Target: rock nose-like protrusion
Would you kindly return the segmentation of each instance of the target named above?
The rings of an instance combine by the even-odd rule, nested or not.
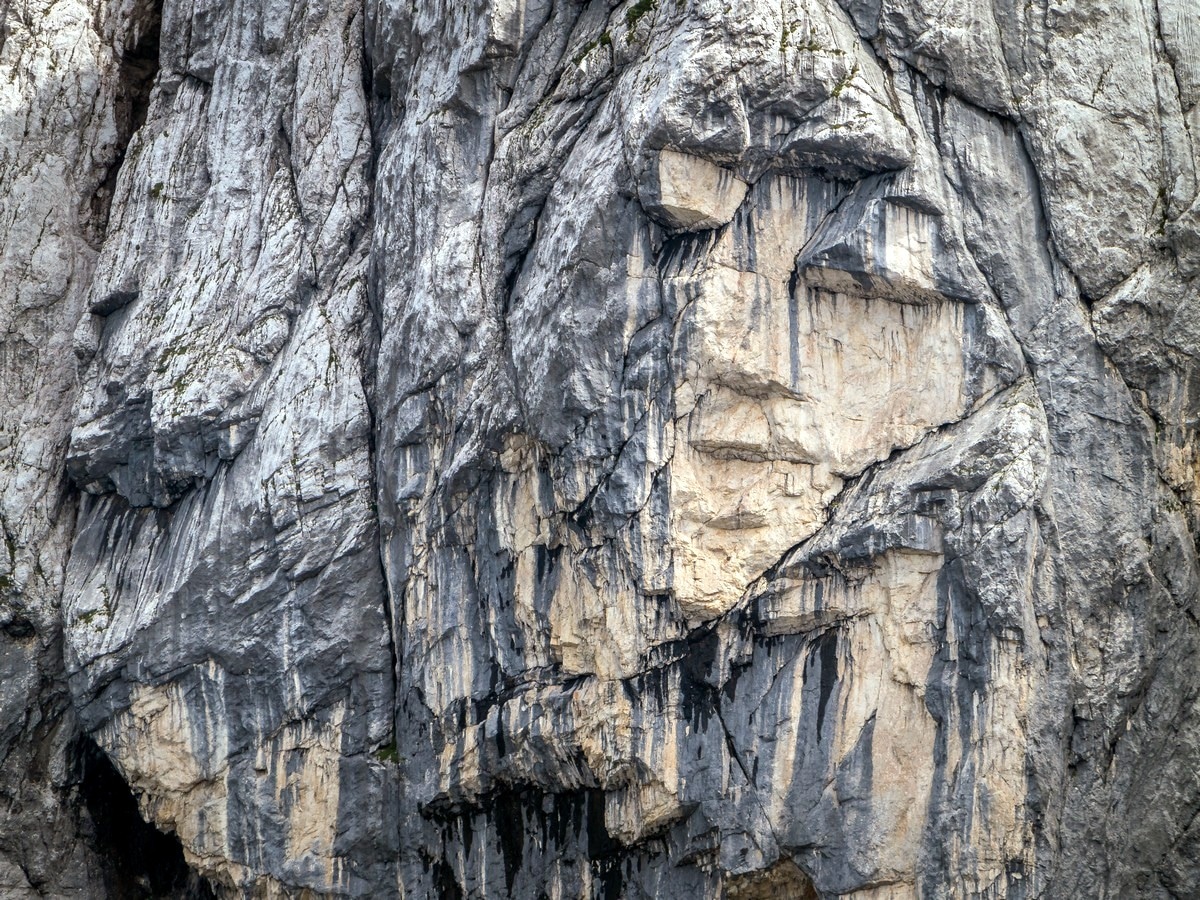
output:
[[[732,172],[700,157],[664,148],[649,169],[645,182],[639,189],[640,200],[648,213],[673,232],[693,232],[717,228],[730,222],[747,193],[748,184]]]

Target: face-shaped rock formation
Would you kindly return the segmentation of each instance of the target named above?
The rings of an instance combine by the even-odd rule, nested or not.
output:
[[[59,29],[90,47],[87,65],[7,8],[0,46],[13,105],[59,115],[65,138],[27,130],[0,161],[6,238],[4,379],[46,412],[4,421],[4,671],[46,673],[0,689],[4,747],[48,747],[0,772],[65,820],[55,876],[0,825],[0,889],[64,891],[106,865],[90,812],[70,806],[73,749],[93,740],[115,765],[149,821],[178,838],[194,896],[999,898],[1188,896],[1200,890],[1197,680],[1197,458],[1200,239],[1197,189],[1200,20],[1189,4],[758,0],[338,2],[120,4],[89,0]],[[66,87],[50,100],[33,87],[52,72]],[[45,180],[65,152],[75,181]],[[48,244],[13,223],[42,217]]]

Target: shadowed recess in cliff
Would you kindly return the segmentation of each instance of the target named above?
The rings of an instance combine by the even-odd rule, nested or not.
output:
[[[140,0],[131,17],[136,24],[130,30],[130,43],[120,55],[118,92],[114,104],[114,116],[117,129],[117,152],[114,160],[92,198],[93,219],[100,232],[99,239],[107,228],[111,204],[118,176],[132,138],[145,122],[149,108],[151,92],[160,67],[160,47],[163,0]]]
[[[446,898],[475,896],[469,886],[485,883],[480,879],[492,866],[503,871],[504,896],[518,897],[531,896],[544,872],[551,872],[563,895],[593,896],[599,900],[616,900],[627,895],[624,889],[626,869],[637,864],[637,855],[661,852],[654,841],[636,848],[622,848],[605,824],[605,800],[603,790],[589,789],[548,793],[533,788],[523,787],[499,791],[487,798],[479,810],[442,816],[426,811],[441,827],[444,848],[440,858],[425,858],[437,896]]]
[[[107,756],[90,738],[81,737],[76,747],[75,762],[78,770],[80,795],[94,827],[93,841],[108,866],[104,874],[105,896],[119,900],[149,900],[153,898],[170,897],[182,900],[210,900],[216,896],[208,882],[189,869],[184,860],[181,844],[176,836],[160,832],[142,818],[135,797]]]

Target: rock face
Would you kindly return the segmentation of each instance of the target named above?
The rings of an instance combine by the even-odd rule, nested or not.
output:
[[[1200,11],[1192,1],[890,0],[457,0],[235,1],[9,0],[0,4],[0,324],[0,798],[0,894],[6,897],[300,897],[1159,898],[1200,896],[1200,458]]]

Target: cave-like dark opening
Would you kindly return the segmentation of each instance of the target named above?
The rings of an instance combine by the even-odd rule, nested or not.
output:
[[[215,895],[210,885],[187,866],[179,839],[174,834],[165,834],[144,820],[132,791],[104,751],[91,738],[83,737],[78,741],[76,753],[80,793],[91,827],[93,844],[105,862],[104,881],[104,896],[117,900],[155,900],[167,898],[182,900],[212,900]]]

